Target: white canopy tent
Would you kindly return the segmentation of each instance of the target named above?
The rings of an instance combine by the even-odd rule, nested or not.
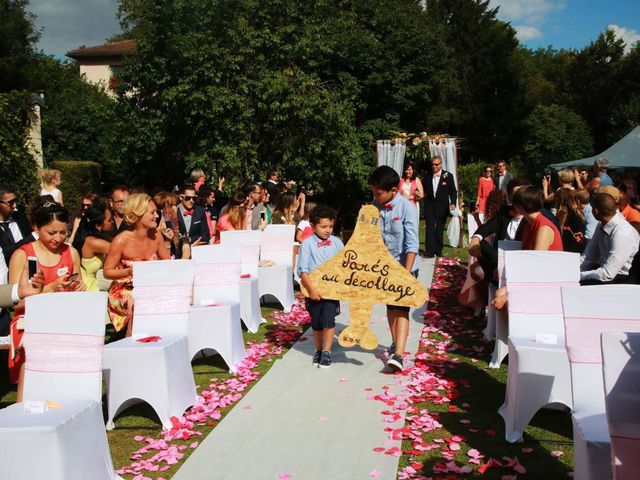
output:
[[[609,168],[640,168],[640,126],[638,126],[629,133],[610,147],[597,155],[577,160],[554,164],[550,166],[557,170],[567,167],[582,165],[592,165],[597,158],[604,157],[609,161]]]

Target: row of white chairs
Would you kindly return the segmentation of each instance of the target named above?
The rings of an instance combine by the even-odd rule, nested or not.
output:
[[[505,435],[508,442],[521,441],[523,432],[538,410],[550,404],[563,404],[571,409],[574,428],[575,460],[575,476],[580,479],[610,479],[612,474],[610,451],[611,438],[605,415],[605,388],[603,380],[600,334],[607,332],[640,332],[640,314],[637,310],[635,295],[640,294],[640,285],[616,285],[589,287],[579,287],[579,254],[563,252],[511,251],[501,248],[499,269],[501,284],[506,286],[509,295],[508,316],[496,315],[496,342],[506,343],[509,361],[505,401],[499,410],[505,421]],[[497,346],[492,360],[503,360],[502,346]],[[625,432],[629,432],[629,425],[637,425],[637,419],[626,422]],[[608,383],[619,381],[612,375]],[[623,472],[622,462],[618,462],[618,470]]]
[[[135,262],[133,278],[134,317],[132,337],[104,345],[104,322],[107,304],[107,293],[64,293],[31,297],[26,300],[24,345],[27,353],[24,382],[24,401],[0,410],[0,450],[12,453],[3,460],[0,478],[97,479],[119,479],[113,468],[102,415],[102,387],[103,373],[107,391],[108,428],[112,428],[114,417],[129,406],[142,400],[152,405],[164,428],[171,428],[171,416],[179,416],[196,401],[196,390],[190,361],[199,351],[216,350],[233,371],[246,356],[240,323],[242,305],[245,301],[245,324],[254,332],[263,320],[260,315],[259,297],[271,293],[289,310],[293,302],[292,263],[294,230],[289,226],[274,226],[257,235],[252,232],[224,232],[221,246],[201,246],[193,249],[193,260]],[[276,262],[271,267],[257,267],[260,258]]]

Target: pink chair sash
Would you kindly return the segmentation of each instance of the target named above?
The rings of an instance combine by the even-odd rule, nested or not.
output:
[[[192,295],[192,284],[175,285],[141,286],[134,287],[133,292],[134,306],[136,315],[159,315],[188,313],[190,306]]]
[[[509,312],[527,314],[563,314],[561,291],[561,287],[568,286],[579,286],[579,282],[511,282],[507,281],[507,286],[509,302]]]
[[[65,373],[95,373],[102,371],[102,360],[104,345],[104,337],[92,335],[59,334],[25,332],[23,342],[26,354],[25,368],[31,371]]]
[[[601,333],[606,331],[619,332],[640,332],[640,318],[636,319],[593,318],[583,317],[575,317],[565,316],[565,335],[567,351],[571,363],[578,363],[601,364],[602,360],[600,339]]]
[[[260,247],[256,245],[243,245],[241,252],[241,264],[259,264],[259,259]]]
[[[194,279],[196,286],[217,285],[232,285],[240,283],[241,265],[239,262],[221,262],[219,263],[196,263]]]
[[[267,236],[263,234],[261,238],[261,243],[260,247],[263,252],[282,252],[291,251],[293,247],[294,239],[293,237],[277,235]]]

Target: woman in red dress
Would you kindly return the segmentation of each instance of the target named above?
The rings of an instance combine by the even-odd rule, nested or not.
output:
[[[477,198],[477,209],[480,213],[484,214],[486,210],[486,202],[490,194],[495,187],[494,182],[492,176],[492,171],[493,171],[491,166],[486,166],[483,173],[483,176],[480,177],[478,181]]]
[[[28,257],[37,257],[38,269],[44,274],[44,284],[43,293],[67,291],[76,291],[84,289],[81,278],[77,275],[80,271],[80,256],[74,248],[64,243],[66,239],[70,216],[68,210],[58,203],[47,200],[36,205],[31,216],[31,220],[38,237],[36,241],[24,245],[14,252],[11,258],[9,270],[9,284],[18,283],[25,267]],[[23,333],[22,321],[25,310],[24,302],[19,302],[14,311],[14,316],[10,324],[11,340],[11,351],[9,357],[9,373],[10,381],[14,384],[18,383],[18,401],[22,401],[22,381],[24,362],[24,351],[21,345]]]
[[[126,336],[131,336],[133,307],[132,296],[133,285],[132,281],[133,267],[133,262],[160,259],[164,260],[170,258],[170,253],[165,244],[162,234],[158,231],[156,206],[149,195],[142,193],[130,195],[127,199],[124,208],[124,220],[132,226],[132,230],[122,232],[112,242],[104,264],[104,277],[113,281],[112,285],[109,290],[108,302],[108,310],[111,321],[116,331],[122,331],[126,326]]]
[[[562,237],[556,225],[543,214],[541,212],[544,202],[544,196],[542,191],[536,187],[532,186],[527,186],[517,190],[512,199],[512,204],[518,214],[523,216],[523,219],[527,222],[523,231],[522,250],[563,251]]]

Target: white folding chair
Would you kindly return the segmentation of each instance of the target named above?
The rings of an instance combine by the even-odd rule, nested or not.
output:
[[[102,358],[104,343],[104,322],[107,304],[106,292],[40,294],[26,299],[24,346],[26,353],[24,380],[24,402],[14,404],[0,410],[0,450],[3,454],[0,469],[0,479],[33,479],[80,480],[89,479],[109,480],[121,478],[114,473],[102,413]],[[48,402],[50,407],[39,413],[27,411],[34,408],[33,402]]]
[[[270,225],[262,232],[260,256],[261,260],[269,260],[275,263],[271,267],[259,267],[259,293],[261,297],[265,295],[272,295],[282,304],[284,312],[289,312],[294,302],[293,283],[293,252],[295,229],[295,225]]]
[[[226,246],[242,245],[241,268],[242,277],[240,281],[240,315],[243,322],[247,328],[251,333],[256,333],[262,323],[267,323],[261,313],[258,274],[259,268],[260,240],[261,232],[258,230],[230,230],[221,233],[221,245]]]
[[[171,416],[181,416],[196,400],[196,389],[190,361],[188,338],[188,323],[193,284],[193,263],[189,259],[188,260],[156,261],[135,262],[133,266],[133,292],[134,310],[132,336],[109,344],[105,346],[104,368],[108,402],[108,429],[114,428],[113,420],[117,414],[134,404],[145,401],[153,408],[160,420],[164,429],[171,429]],[[140,342],[141,337],[160,336],[159,340],[151,342]]]
[[[562,300],[565,324],[565,340],[571,368],[571,382],[574,406],[572,413],[574,448],[574,466],[575,478],[581,480],[604,480],[612,478],[610,440],[605,410],[605,400],[602,370],[602,361],[600,337],[603,332],[640,332],[640,315],[637,309],[640,285],[606,285],[604,286],[562,287]]]
[[[508,318],[507,314],[504,310],[498,311],[493,307],[492,302],[495,296],[497,290],[491,283],[489,289],[487,319],[487,326],[484,333],[487,339],[492,338],[491,332],[495,332],[495,341],[493,353],[489,364],[489,368],[499,368],[508,353]],[[504,257],[504,251],[513,251],[521,249],[521,241],[516,241],[505,240],[498,242],[498,265],[497,269],[498,275],[498,287],[505,286]]]
[[[228,365],[230,370],[234,372],[247,355],[245,350],[240,317],[240,283],[242,250],[240,246],[209,245],[192,248],[192,257],[195,265],[194,288],[194,305],[191,310],[189,320],[189,347],[191,357],[202,350],[211,349],[217,351]]]
[[[505,420],[505,437],[508,442],[521,441],[524,430],[539,409],[550,403],[562,403],[571,409],[572,403],[569,364],[564,341],[564,324],[560,290],[562,286],[579,286],[580,270],[580,257],[578,253],[538,251],[505,251],[504,260],[508,294],[508,342],[509,360],[505,401],[498,411]]]
[[[640,333],[607,332],[602,334],[601,339],[606,412],[611,443],[613,474],[615,480],[637,480],[640,470]]]
[[[473,236],[475,232],[478,228],[478,225],[475,218],[473,214],[467,214],[467,220],[468,230],[469,240]]]

